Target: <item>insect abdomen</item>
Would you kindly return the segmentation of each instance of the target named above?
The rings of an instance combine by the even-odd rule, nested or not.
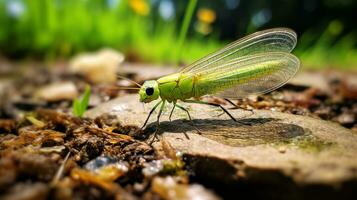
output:
[[[209,94],[214,94],[230,88],[235,86],[235,85],[244,83],[273,73],[281,67],[280,63],[272,61],[264,63],[248,68],[237,68],[227,73],[221,73],[217,69],[217,73],[212,73],[208,75],[201,75],[195,82],[195,97],[203,96]]]

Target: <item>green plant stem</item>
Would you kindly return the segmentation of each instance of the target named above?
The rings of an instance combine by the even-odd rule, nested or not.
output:
[[[191,22],[193,13],[197,4],[197,0],[190,0],[185,13],[184,20],[181,27],[178,44],[177,55],[177,63],[179,63],[181,59],[182,52],[182,48],[187,35],[188,30],[190,23]]]

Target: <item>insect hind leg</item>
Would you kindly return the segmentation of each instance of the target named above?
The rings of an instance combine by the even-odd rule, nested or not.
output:
[[[188,110],[182,106],[181,106],[177,104],[176,105],[177,107],[186,112],[192,125],[196,130],[198,134],[202,134],[202,133],[197,127],[194,123],[190,114]],[[185,133],[186,138],[189,139],[188,135]]]
[[[190,103],[195,103],[200,104],[209,105],[213,106],[218,107],[223,111],[234,121],[242,125],[246,125],[245,124],[236,120],[231,113],[228,112],[224,107],[219,104],[207,102],[194,100],[186,100],[183,102]]]
[[[233,106],[238,109],[239,109],[251,112],[251,115],[255,113],[254,112],[253,109],[245,108],[239,106],[231,101],[230,99],[224,98],[225,102],[226,101]]]

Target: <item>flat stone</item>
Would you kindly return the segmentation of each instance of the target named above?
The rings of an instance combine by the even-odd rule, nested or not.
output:
[[[70,66],[69,70],[73,73],[77,73],[85,76],[89,80],[95,83],[114,83],[117,79],[116,73],[117,73],[119,65],[124,61],[124,56],[122,53],[110,48],[105,48],[96,52],[90,53],[83,53],[76,56],[70,61]]]
[[[72,100],[78,96],[78,92],[76,87],[74,83],[70,82],[55,82],[57,83],[52,83],[39,88],[35,93],[34,96],[40,99],[48,101],[53,101],[68,100]]]
[[[167,108],[161,119],[160,133],[160,139],[169,143],[176,151],[181,152],[188,165],[194,172],[196,176],[205,180],[212,180],[219,184],[237,184],[241,182],[271,184],[290,184],[297,188],[303,185],[322,185],[332,187],[352,182],[356,185],[357,175],[357,135],[335,123],[314,118],[264,110],[255,110],[251,112],[238,109],[229,109],[230,113],[237,118],[240,123],[234,122],[227,115],[216,116],[222,113],[219,109],[207,105],[189,104],[182,103],[190,112],[197,127],[201,130],[202,134],[198,134],[183,111],[176,109],[172,123],[168,121],[168,115],[171,107]],[[117,115],[119,120],[124,124],[141,126],[153,104],[142,106],[137,95],[127,95],[101,105],[87,112],[85,116],[93,118],[107,112]],[[154,146],[159,152],[161,148],[161,142],[154,142]],[[151,122],[157,119],[155,112],[152,117]],[[150,128],[156,123],[149,123]]]

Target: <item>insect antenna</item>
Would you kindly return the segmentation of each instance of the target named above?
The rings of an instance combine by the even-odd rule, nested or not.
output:
[[[117,74],[117,76],[118,78],[126,80],[132,83],[133,83],[139,87],[142,87],[142,85],[136,82],[135,81],[128,78],[124,76]]]
[[[136,88],[126,87],[115,87],[115,89],[122,90],[140,90],[140,88]]]
[[[138,87],[131,87],[121,86],[111,85],[113,86],[108,86],[107,89],[118,90],[140,90],[140,88]]]

